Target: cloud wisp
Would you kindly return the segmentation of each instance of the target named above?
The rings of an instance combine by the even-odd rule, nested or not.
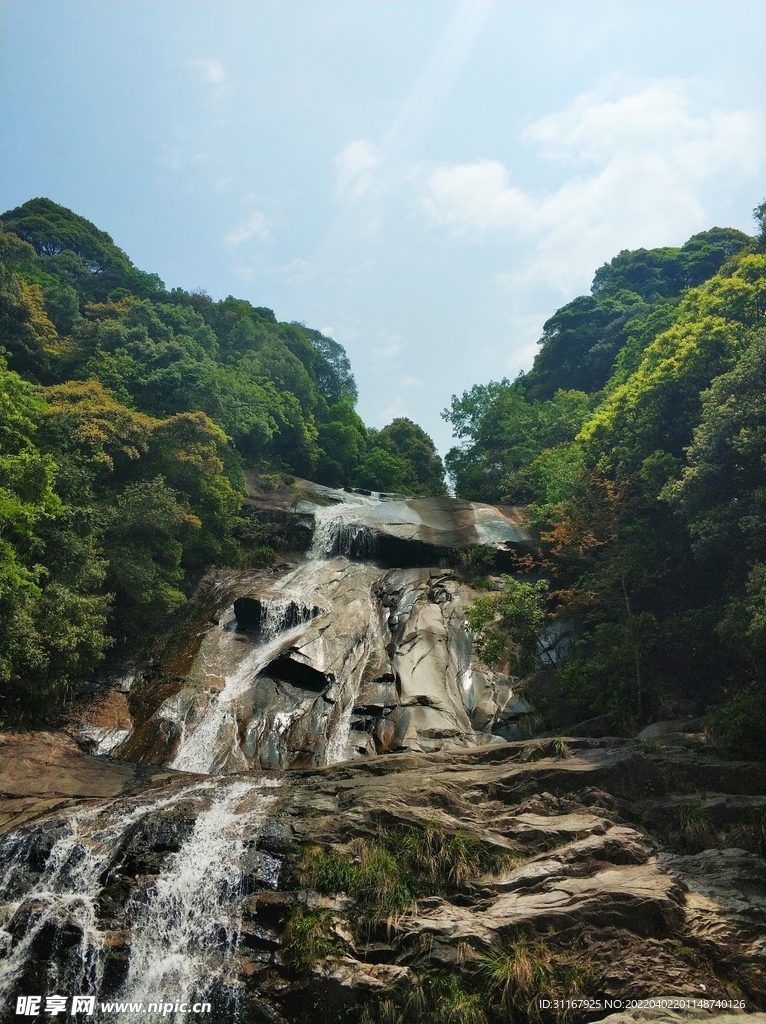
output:
[[[247,220],[235,228],[225,236],[225,242],[232,247],[237,247],[250,240],[264,241],[270,237],[269,224],[264,214],[259,211],[254,211]]]
[[[465,0],[457,5],[410,91],[398,109],[379,147],[364,139],[355,140],[345,147],[334,161],[336,176],[335,196],[340,200],[365,196],[369,199],[375,190],[379,195],[393,180],[391,164],[399,162],[403,153],[410,147],[448,98],[463,67],[481,34],[494,0]]]
[[[223,65],[216,58],[206,57],[192,60],[192,65],[197,71],[202,80],[213,85],[219,85],[223,83],[225,75]]]
[[[709,191],[726,181],[747,179],[758,174],[763,133],[755,116],[745,110],[713,111],[705,115],[692,113],[691,83],[665,80],[652,82],[616,98],[591,93],[579,97],[564,110],[545,116],[527,129],[523,139],[537,150],[541,160],[558,163],[567,175],[559,186],[547,192],[536,192],[511,184],[509,170],[497,160],[485,159],[433,169],[425,182],[422,207],[433,224],[447,230],[453,238],[478,244],[523,235],[535,244],[537,254],[523,278],[535,279],[543,263],[548,280],[565,293],[580,283],[584,266],[588,271],[620,248],[657,245],[707,226],[705,198]]]
[[[401,106],[390,126],[381,148],[386,156],[391,156],[406,149],[422,131],[427,122],[431,120],[448,97],[485,24],[492,6],[492,0],[466,0],[457,5],[439,40],[406,99]]]

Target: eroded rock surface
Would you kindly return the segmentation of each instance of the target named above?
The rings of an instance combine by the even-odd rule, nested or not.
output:
[[[765,1008],[766,872],[756,836],[762,804],[750,791],[763,782],[761,767],[714,761],[718,791],[707,790],[711,767],[705,757],[680,751],[655,751],[634,740],[532,740],[435,754],[405,753],[288,772],[250,772],[214,779],[168,771],[147,790],[71,806],[13,829],[0,846],[7,954],[0,971],[9,992],[33,982],[39,989],[71,979],[78,963],[105,998],[124,995],[150,963],[162,963],[173,943],[182,975],[162,974],[153,984],[202,978],[222,1020],[328,1021],[439,1019],[442,977],[466,998],[478,996],[487,1021],[517,1020],[635,1022],[670,1019],[634,1009],[612,1017],[605,1000],[710,999],[755,1013]],[[512,957],[521,951],[533,962],[532,981],[519,974],[503,991],[486,967],[493,957]],[[707,833],[678,829],[682,806],[697,807],[705,801],[717,808],[716,825]],[[529,1001],[549,999],[557,993],[602,1009],[560,1011]],[[745,828],[748,802],[753,831],[740,833],[751,849],[722,846],[729,827]],[[80,769],[102,779],[104,760],[79,753]],[[395,909],[388,900],[392,881],[412,888]],[[353,872],[365,863],[379,865],[360,889]],[[433,862],[413,860],[427,835]],[[467,869],[451,876],[460,850],[468,850]],[[704,1019],[727,1021],[726,1011],[711,1004]],[[724,798],[732,801],[732,823],[720,808]],[[674,815],[658,815],[658,805],[675,807]],[[706,848],[690,854],[689,843],[705,841]]]
[[[502,559],[531,543],[519,510],[480,506],[448,497],[411,499],[398,495],[348,493],[300,481],[296,487],[251,495],[251,504],[272,514],[296,515],[311,523],[309,549],[268,570],[218,571],[203,581],[187,615],[147,662],[88,710],[76,734],[84,750],[181,770],[216,773],[327,763],[397,751],[430,751],[497,742],[522,735],[518,722],[534,709],[514,690],[515,681],[488,671],[474,656],[463,609],[476,595],[448,569],[432,569],[420,563],[479,544]]]
[[[477,661],[463,613],[476,594],[449,568],[435,566],[442,554],[483,544],[501,566],[530,541],[518,512],[454,501],[339,492],[302,483],[249,499],[296,549],[267,570],[218,570],[203,581],[186,615],[86,709],[71,733],[5,736],[1,785],[5,801],[0,863],[0,1018],[11,1019],[16,994],[69,992],[137,1002],[171,996],[211,1002],[213,1019],[240,1024],[578,1024],[605,1018],[620,1024],[676,1019],[672,1006],[660,1016],[630,1000],[685,999],[714,1023],[729,1024],[735,1009],[761,1024],[766,1000],[766,765],[717,760],[707,752],[693,722],[662,723],[638,740],[608,738],[605,718],[583,723],[568,736],[521,740],[536,699],[546,700],[554,729],[573,719],[553,670],[540,671],[522,686]],[[126,1023],[132,1015],[102,1012],[98,1020]]]
[[[475,658],[463,611],[475,594],[449,570],[418,568],[386,570],[375,564],[334,557],[309,559],[261,573],[226,574],[224,587],[211,577],[202,592],[209,615],[196,629],[196,651],[179,668],[174,640],[128,696],[133,725],[123,742],[111,748],[115,756],[192,771],[217,773],[327,763],[397,751],[430,751],[486,744],[521,735],[518,722],[533,709],[514,690],[514,680],[492,673]],[[183,629],[191,638],[195,629],[187,624]]]
[[[528,517],[522,508],[511,506],[492,506],[447,496],[413,497],[354,489],[341,490],[298,479],[293,486],[281,486],[265,492],[253,474],[248,474],[248,504],[262,516],[283,517],[284,526],[288,525],[291,516],[314,534],[330,519],[346,527],[329,536],[328,554],[346,553],[354,557],[368,558],[372,555],[389,567],[435,564],[446,551],[481,545],[496,548],[499,553],[529,549],[535,545],[528,527]]]
[[[143,789],[151,785],[161,783],[171,777],[170,773],[134,764],[112,762],[87,756],[69,736],[62,732],[0,733],[0,835],[50,811],[87,801],[95,801]]]

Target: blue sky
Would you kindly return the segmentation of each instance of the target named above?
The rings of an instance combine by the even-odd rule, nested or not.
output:
[[[625,0],[498,0],[490,2],[284,0],[280,2],[2,0],[1,208],[44,194],[106,229],[140,268],[159,273],[169,287],[203,288],[217,299],[233,294],[324,331],[347,347],[360,389],[359,412],[372,427],[407,414],[431,433],[443,453],[450,445],[450,429],[438,416],[455,392],[529,368],[543,323],[559,305],[588,290],[594,270],[622,249],[682,243],[693,233],[718,224],[752,231],[751,210],[764,198],[766,6],[761,0]]]

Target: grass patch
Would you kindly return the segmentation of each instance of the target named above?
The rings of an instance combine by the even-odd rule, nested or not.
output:
[[[550,974],[548,967],[549,956],[546,947],[541,943],[530,944],[526,939],[520,938],[508,947],[492,946],[479,955],[478,964],[479,974],[489,995],[495,997],[506,1012],[517,1010],[529,1013],[535,1001],[548,993]]]
[[[283,935],[283,955],[286,965],[299,974],[307,974],[316,963],[335,952],[335,947],[330,938],[333,916],[329,911],[307,912],[302,906],[295,906],[288,920]]]
[[[431,819],[420,828],[409,826],[380,831],[375,840],[357,839],[346,850],[309,845],[302,848],[296,876],[300,885],[327,894],[347,893],[361,906],[378,909],[382,912],[400,910],[413,902],[419,895],[448,893],[460,889],[484,876],[508,869],[521,856],[512,851],[495,848],[462,831],[451,834]]]
[[[717,832],[704,808],[700,805],[693,804],[682,809],[679,815],[679,823],[674,838],[683,851],[692,854],[701,852],[715,844],[717,840]]]
[[[542,940],[533,941],[522,936],[505,946],[491,946],[477,956],[477,974],[486,999],[492,1006],[497,1006],[506,1019],[528,1022],[541,1020],[550,1014],[539,1006],[540,999],[565,999],[587,995],[595,982],[596,968],[588,959],[588,949],[584,947],[568,955],[554,954]],[[566,1020],[577,1011],[559,1010],[558,1020]]]
[[[345,893],[353,899],[360,908],[378,917],[390,917],[401,913],[414,902],[417,886],[390,850],[380,843],[362,841],[355,844],[354,854],[345,851],[311,846],[303,848],[297,871],[297,878],[301,885],[327,895]]]
[[[292,486],[295,482],[294,476],[290,473],[278,470],[261,472],[257,474],[257,483],[260,488],[265,491],[273,491],[277,489],[281,486]]]
[[[571,748],[564,738],[560,736],[556,736],[553,741],[552,745],[555,756],[560,759],[568,758],[572,756],[572,752]]]
[[[397,995],[383,999],[376,1003],[369,1002],[364,1006],[360,1018],[360,1024],[488,1024],[482,993],[467,990],[458,975],[437,972],[422,976],[405,995]]]
[[[434,820],[429,820],[420,831],[412,827],[395,831],[385,838],[390,849],[402,859],[412,873],[438,886],[444,887],[459,888],[481,873],[483,861],[481,844],[475,837],[459,831],[453,835],[448,835]]]

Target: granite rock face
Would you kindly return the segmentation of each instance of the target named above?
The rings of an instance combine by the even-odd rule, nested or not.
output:
[[[496,509],[449,498],[407,499],[401,496],[347,493],[303,482],[292,512],[311,519],[312,541],[307,551],[267,571],[219,572],[204,581],[188,619],[158,654],[155,664],[139,675],[125,701],[132,717],[127,729],[122,719],[110,729],[91,714],[83,723],[78,737],[86,749],[181,770],[220,773],[327,763],[397,751],[435,751],[498,742],[521,735],[518,722],[533,710],[514,690],[514,681],[490,671],[475,659],[463,609],[476,595],[449,569],[435,569],[419,562],[479,544],[502,559],[531,542],[519,510]],[[286,496],[270,496],[273,513],[286,503]]]
[[[695,722],[662,723],[638,739],[610,739],[602,719],[583,723],[568,735],[522,739],[536,699],[547,701],[558,729],[571,711],[552,668],[520,682],[493,672],[475,658],[464,610],[476,595],[450,566],[474,548],[500,572],[529,542],[521,513],[454,501],[340,492],[303,483],[265,495],[251,490],[251,505],[296,542],[282,564],[259,570],[219,570],[204,579],[183,621],[155,639],[147,656],[98,694],[70,732],[2,736],[0,787],[4,799],[0,846],[0,1020],[12,1020],[17,995],[69,993],[149,1005],[159,999],[209,1002],[213,1020],[236,1024],[579,1024],[602,1019],[624,1024],[687,1019],[763,1024],[766,996],[766,765],[720,760],[701,749]],[[101,1010],[94,1019],[112,1024],[146,1020],[146,1014]],[[180,1024],[185,1015],[174,1007],[164,1017]]]
[[[249,473],[247,506],[284,528],[296,523],[310,547],[309,536],[316,537],[317,526],[329,520],[336,520],[341,526],[327,554],[350,553],[355,557],[374,555],[377,561],[389,567],[436,564],[446,551],[481,546],[495,548],[499,554],[532,549],[536,543],[528,528],[528,518],[523,509],[515,506],[492,506],[447,496],[413,497],[348,488],[341,490],[298,479],[292,487],[284,486],[268,491],[261,489],[254,475]]]
[[[498,742],[519,732],[516,723],[533,710],[514,690],[515,680],[492,672],[475,659],[463,609],[476,595],[449,571],[419,568],[386,571],[375,565],[339,558],[301,562],[292,570],[231,582],[223,605],[199,632],[197,650],[186,671],[169,682],[171,655],[142,680],[129,700],[135,709],[133,729],[111,751],[117,756],[193,771],[221,772],[327,763],[397,751],[431,751]],[[235,613],[244,610],[247,618],[243,626]],[[94,728],[85,724],[80,734],[91,735]]]
[[[721,762],[716,795],[693,787],[707,783],[705,757],[671,749],[659,752],[635,740],[534,740],[434,753],[403,753],[315,768],[233,774],[222,778],[168,772],[115,782],[109,761],[72,750],[69,770],[76,771],[81,798],[11,829],[0,844],[5,955],[0,961],[0,984],[9,998],[31,986],[41,992],[76,983],[109,998],[147,998],[163,986],[182,986],[206,995],[223,1021],[439,1020],[445,1012],[444,977],[461,999],[479,998],[485,1020],[585,1021],[607,1019],[622,1023],[674,1020],[672,1008],[656,1015],[651,1001],[683,1000],[707,1020],[760,1019],[766,1002],[766,875],[758,830],[762,817],[760,798],[749,792],[766,784],[763,767],[750,765],[747,785],[742,764]],[[34,760],[39,797],[50,792],[63,767],[52,738],[30,738],[9,760],[6,787]],[[733,800],[731,821],[721,810],[700,851],[687,852],[701,838],[676,827],[702,799]],[[486,965],[515,956],[530,959],[533,974],[514,973],[504,989]],[[384,880],[418,887],[392,911]],[[377,865],[365,886],[354,885],[354,866]],[[432,858],[413,859],[426,836]],[[733,827],[747,848],[726,846]],[[575,1005],[555,1009],[556,993]],[[675,810],[659,816],[658,803]]]

